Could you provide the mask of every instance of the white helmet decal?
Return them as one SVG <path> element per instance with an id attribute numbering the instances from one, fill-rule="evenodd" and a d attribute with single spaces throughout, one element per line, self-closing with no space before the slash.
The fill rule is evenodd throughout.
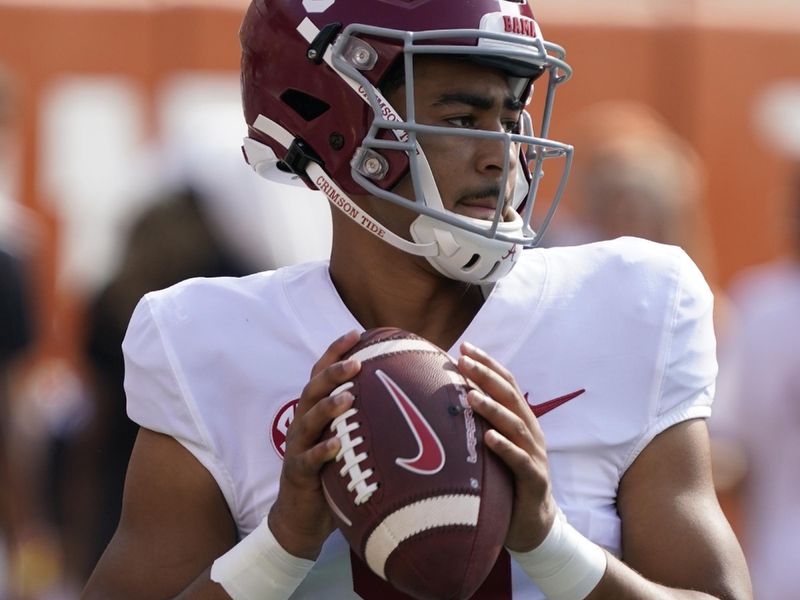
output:
<path id="1" fill-rule="evenodd" d="M 303 0 L 302 4 L 306 11 L 311 14 L 324 12 L 334 4 L 336 0 Z"/>

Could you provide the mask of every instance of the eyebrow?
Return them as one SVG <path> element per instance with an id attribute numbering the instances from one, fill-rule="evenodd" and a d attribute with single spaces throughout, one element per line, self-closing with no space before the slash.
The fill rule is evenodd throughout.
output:
<path id="1" fill-rule="evenodd" d="M 488 110 L 494 107 L 495 103 L 493 99 L 486 96 L 463 92 L 457 92 L 453 93 L 442 93 L 433 104 L 435 106 L 443 106 L 455 104 L 461 104 L 484 110 Z M 503 102 L 503 107 L 508 110 L 519 111 L 523 109 L 523 102 L 508 95 Z"/>

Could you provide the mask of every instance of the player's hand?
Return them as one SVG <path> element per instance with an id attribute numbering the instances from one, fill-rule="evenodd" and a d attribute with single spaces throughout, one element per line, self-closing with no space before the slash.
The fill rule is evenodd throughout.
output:
<path id="1" fill-rule="evenodd" d="M 319 473 L 324 464 L 335 457 L 340 447 L 338 439 L 334 437 L 322 442 L 318 441 L 324 430 L 334 418 L 350 408 L 354 397 L 346 391 L 331 397 L 330 393 L 357 373 L 361 365 L 355 360 L 342 361 L 342 355 L 355 345 L 359 338 L 358 332 L 351 331 L 332 343 L 312 369 L 310 378 L 299 399 L 293 420 L 287 432 L 285 453 L 278 495 L 269 515 L 268 523 L 276 539 L 287 552 L 301 558 L 316 559 L 324 542 L 335 528 L 334 523 L 322 491 Z"/>
<path id="2" fill-rule="evenodd" d="M 459 370 L 485 392 L 485 395 L 473 390 L 468 393 L 468 402 L 473 409 L 490 423 L 491 427 L 484 436 L 484 442 L 510 467 L 515 479 L 515 495 L 510 528 L 504 544 L 513 551 L 528 551 L 539 545 L 547 534 L 558 511 L 552 495 L 547 458 L 543 434 L 538 421 L 529 407 L 512 374 L 495 360 L 482 351 L 467 343 L 461 346 L 462 356 L 458 360 Z"/>

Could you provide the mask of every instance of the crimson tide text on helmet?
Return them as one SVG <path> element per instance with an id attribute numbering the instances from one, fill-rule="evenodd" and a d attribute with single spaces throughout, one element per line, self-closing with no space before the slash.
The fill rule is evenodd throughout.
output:
<path id="1" fill-rule="evenodd" d="M 545 41 L 526 0 L 253 0 L 241 26 L 243 107 L 249 131 L 243 147 L 249 164 L 268 179 L 320 189 L 334 206 L 370 232 L 406 252 L 425 257 L 443 275 L 471 283 L 491 283 L 508 273 L 516 260 L 518 248 L 536 246 L 563 192 L 572 158 L 572 146 L 547 139 L 555 89 L 572 75 L 561 47 Z M 519 133 L 508 133 L 425 125 L 403 119 L 378 90 L 384 78 L 399 61 L 404 67 L 405 80 L 413 82 L 414 60 L 416 54 L 459 57 L 501 70 L 508 75 L 512 92 L 528 103 L 533 80 L 546 73 L 547 87 L 536 137 L 530 117 L 524 112 Z M 516 195 L 511 219 L 503 220 L 504 192 L 499 195 L 495 217 L 490 221 L 459 215 L 445 209 L 428 162 L 417 141 L 417 133 L 469 136 L 502 141 L 509 155 L 514 143 L 521 154 L 515 174 L 506 160 L 501 191 L 510 177 L 517 178 Z M 409 240 L 384 228 L 347 197 L 365 193 L 406 207 L 420 215 L 412 222 Z M 559 185 L 542 224 L 534 231 L 530 223 L 544 160 L 559 157 L 565 161 Z M 391 192 L 399 180 L 410 173 L 415 197 L 406 198 Z M 413 85 L 406 85 L 406 106 L 413 106 Z"/>

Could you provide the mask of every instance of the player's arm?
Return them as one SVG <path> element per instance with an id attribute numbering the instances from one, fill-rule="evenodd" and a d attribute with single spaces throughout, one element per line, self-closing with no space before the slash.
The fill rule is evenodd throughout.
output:
<path id="1" fill-rule="evenodd" d="M 175 598 L 199 577 L 200 581 L 194 585 L 194 598 L 229 599 L 221 586 L 209 580 L 207 571 L 212 562 L 236 543 L 236 528 L 222 493 L 211 475 L 192 454 L 171 437 L 141 428 L 136 440 L 127 472 L 121 517 L 117 530 L 89 580 L 82 597 L 86 599 Z"/>
<path id="2" fill-rule="evenodd" d="M 618 494 L 618 508 L 622 521 L 622 547 L 624 564 L 609 556 L 606 574 L 588 598 L 714 598 L 735 599 L 752 598 L 749 576 L 741 548 L 718 504 L 711 477 L 708 434 L 704 420 L 694 420 L 677 424 L 657 436 L 642 452 L 623 477 Z"/>
<path id="3" fill-rule="evenodd" d="M 301 396 L 289 431 L 278 496 L 266 520 L 238 544 L 236 528 L 224 497 L 212 475 L 176 439 L 142 428 L 135 444 L 127 474 L 121 519 L 116 533 L 86 586 L 83 599 L 168 598 L 206 600 L 245 598 L 282 599 L 288 597 L 307 572 L 334 526 L 320 487 L 319 469 L 339 451 L 338 439 L 317 443 L 324 427 L 353 404 L 349 391 L 331 397 L 329 392 L 356 374 L 359 366 L 356 361 L 341 361 L 341 356 L 359 340 L 357 332 L 349 332 L 334 342 L 312 369 L 311 376 Z"/>
<path id="4" fill-rule="evenodd" d="M 506 463 L 515 474 L 515 505 L 506 545 L 537 585 L 555 597 L 599 599 L 745 599 L 753 597 L 742 551 L 718 505 L 711 480 L 707 430 L 703 421 L 690 421 L 673 426 L 659 435 L 645 448 L 624 476 L 618 494 L 618 508 L 622 521 L 623 564 L 560 520 L 552 497 L 543 434 L 511 374 L 487 354 L 466 344 L 458 367 L 482 388 L 486 395 L 471 391 L 468 397 L 471 406 L 493 425 L 484 440 Z"/>

